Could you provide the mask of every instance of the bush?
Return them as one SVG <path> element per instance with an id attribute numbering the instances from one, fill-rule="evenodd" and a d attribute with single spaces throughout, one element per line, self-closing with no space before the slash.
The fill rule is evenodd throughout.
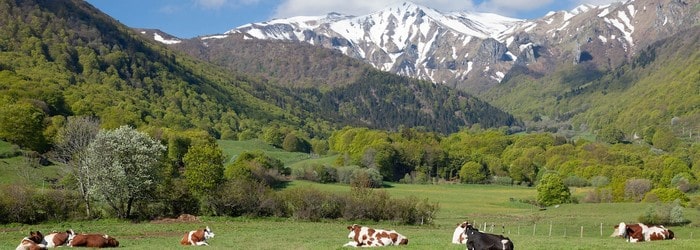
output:
<path id="1" fill-rule="evenodd" d="M 609 178 L 605 176 L 596 176 L 592 178 L 591 178 L 590 182 L 591 186 L 599 188 L 599 187 L 603 187 L 608 185 L 610 182 Z"/>
<path id="2" fill-rule="evenodd" d="M 599 188 L 598 189 L 592 190 L 587 193 L 583 200 L 583 202 L 588 203 L 608 203 L 612 202 L 612 193 L 610 189 L 604 188 L 603 189 Z"/>
<path id="3" fill-rule="evenodd" d="M 350 177 L 350 185 L 354 187 L 358 187 L 377 188 L 381 187 L 383 184 L 383 178 L 379 171 L 373 168 L 363 168 L 353 171 Z"/>
<path id="4" fill-rule="evenodd" d="M 675 188 L 658 188 L 650 191 L 644 198 L 644 202 L 658 202 L 656 201 L 665 202 L 672 202 L 676 200 L 680 201 L 680 205 L 686 206 L 690 200 L 686 194 Z"/>
<path id="5" fill-rule="evenodd" d="M 576 176 L 569 176 L 563 180 L 565 186 L 570 187 L 585 187 L 589 185 L 588 181 L 586 179 Z"/>
<path id="6" fill-rule="evenodd" d="M 657 203 L 648 207 L 645 211 L 638 219 L 641 223 L 657 225 L 664 225 L 673 226 L 684 225 L 690 223 L 691 221 L 685 218 L 683 214 L 683 208 L 681 205 L 679 199 L 671 203 Z"/>
<path id="7" fill-rule="evenodd" d="M 507 186 L 511 186 L 513 183 L 513 181 L 511 177 L 505 176 L 493 176 L 492 179 L 492 183 L 494 184 Z"/>
<path id="8" fill-rule="evenodd" d="M 645 179 L 631 179 L 626 181 L 624 191 L 626 199 L 630 199 L 637 202 L 641 201 L 644 197 L 646 193 L 650 191 L 652 187 L 652 181 Z"/>
<path id="9" fill-rule="evenodd" d="M 572 202 L 570 190 L 566 187 L 561 179 L 558 174 L 554 173 L 547 173 L 542 177 L 537 186 L 537 203 L 543 206 L 548 206 L 558 204 L 568 203 Z"/>
<path id="10" fill-rule="evenodd" d="M 253 216 L 276 215 L 284 215 L 287 213 L 280 206 L 281 203 L 277 202 L 272 189 L 263 183 L 247 179 L 234 179 L 227 182 L 218 189 L 215 196 L 217 198 L 210 201 L 214 209 L 213 215 L 242 216 L 243 215 Z"/>
<path id="11" fill-rule="evenodd" d="M 333 167 L 319 164 L 312 164 L 310 165 L 305 165 L 298 168 L 292 170 L 292 175 L 295 179 L 306 180 L 322 183 L 333 183 L 338 181 L 337 176 L 338 176 L 337 169 Z"/>

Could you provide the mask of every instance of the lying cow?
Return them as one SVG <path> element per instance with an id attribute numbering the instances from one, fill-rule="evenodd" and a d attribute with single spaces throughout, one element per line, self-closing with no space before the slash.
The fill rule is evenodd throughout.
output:
<path id="1" fill-rule="evenodd" d="M 626 224 L 622 221 L 617 227 L 618 236 L 625 238 L 629 242 L 634 242 L 649 241 L 670 239 L 674 239 L 674 233 L 670 230 L 662 226 L 652 225 L 647 225 L 640 223 L 630 224 Z"/>
<path id="2" fill-rule="evenodd" d="M 76 234 L 73 238 L 68 244 L 68 246 L 73 247 L 88 247 L 97 248 L 114 247 L 118 247 L 119 243 L 116 239 L 112 237 L 107 235 L 97 234 Z"/>
<path id="3" fill-rule="evenodd" d="M 467 240 L 467 237 L 465 233 L 467 225 L 471 225 L 466 221 L 465 221 L 459 224 L 458 223 L 454 231 L 452 241 L 453 244 L 466 244 Z"/>
<path id="4" fill-rule="evenodd" d="M 43 236 L 39 231 L 33 232 L 35 231 L 31 231 L 29 236 L 26 237 L 22 239 L 20 243 L 17 247 L 16 250 L 35 250 L 46 249 L 46 246 L 41 244 L 42 241 L 44 237 Z"/>
<path id="5" fill-rule="evenodd" d="M 54 248 L 60 246 L 66 245 L 72 240 L 75 235 L 74 230 L 70 229 L 64 232 L 54 232 L 45 236 L 41 243 L 42 244 L 46 246 L 48 248 Z"/>
<path id="6" fill-rule="evenodd" d="M 486 233 L 479 232 L 478 229 L 472 227 L 471 225 L 467 224 L 465 233 L 467 236 L 467 250 L 513 250 L 514 246 L 512 241 L 508 238 L 501 235 L 497 235 Z"/>
<path id="7" fill-rule="evenodd" d="M 193 231 L 191 231 L 185 234 L 180 243 L 183 245 L 195 245 L 199 246 L 204 245 L 208 245 L 207 240 L 214 237 L 215 235 L 208 226 L 204 229 L 201 229 Z"/>
<path id="8" fill-rule="evenodd" d="M 347 229 L 350 231 L 348 237 L 353 240 L 349 242 L 343 246 L 362 247 L 388 246 L 393 245 L 408 245 L 408 239 L 404 236 L 393 230 L 389 230 L 375 229 L 368 227 L 353 224 L 352 226 L 348 226 Z"/>

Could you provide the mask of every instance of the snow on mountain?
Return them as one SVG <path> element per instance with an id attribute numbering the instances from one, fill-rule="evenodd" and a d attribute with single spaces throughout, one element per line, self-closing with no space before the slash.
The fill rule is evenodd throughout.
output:
<path id="1" fill-rule="evenodd" d="M 391 5 L 379 11 L 361 16 L 351 16 L 334 13 L 322 16 L 304 16 L 247 24 L 228 31 L 224 34 L 242 34 L 249 39 L 269 39 L 299 41 L 338 50 L 349 56 L 361 59 L 379 69 L 477 92 L 485 90 L 507 78 L 512 67 L 519 65 L 535 72 L 546 73 L 566 62 L 579 63 L 589 61 L 607 67 L 614 67 L 627 60 L 641 47 L 650 44 L 655 40 L 682 30 L 682 24 L 693 25 L 698 22 L 698 11 L 692 12 L 684 1 L 672 0 L 632 0 L 625 2 L 601 6 L 581 5 L 569 11 L 553 11 L 541 18 L 529 20 L 516 19 L 489 13 L 457 12 L 445 13 L 409 2 Z M 207 39 L 218 38 L 210 35 Z"/>

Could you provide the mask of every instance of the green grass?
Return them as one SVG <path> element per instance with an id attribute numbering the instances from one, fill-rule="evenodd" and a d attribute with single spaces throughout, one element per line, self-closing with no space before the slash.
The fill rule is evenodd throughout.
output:
<path id="1" fill-rule="evenodd" d="M 219 140 L 218 143 L 227 159 L 225 164 L 232 163 L 236 156 L 244 152 L 261 151 L 265 152 L 269 156 L 281 160 L 286 165 L 298 162 L 302 160 L 310 159 L 310 154 L 295 152 L 288 152 L 278 148 L 276 148 L 258 139 L 254 139 L 252 140 L 241 141 L 225 140 Z"/>
<path id="2" fill-rule="evenodd" d="M 79 232 L 107 233 L 117 238 L 124 249 L 183 249 L 177 243 L 184 232 L 209 225 L 217 235 L 210 241 L 211 249 L 341 249 L 343 244 L 348 243 L 346 226 L 355 223 L 385 229 L 394 229 L 408 237 L 410 244 L 402 249 L 464 249 L 464 246 L 450 244 L 452 232 L 457 223 L 466 220 L 473 222 L 483 230 L 490 231 L 493 224 L 495 233 L 503 233 L 511 238 L 519 249 L 694 249 L 700 244 L 700 233 L 693 234 L 697 229 L 693 227 L 670 227 L 676 233 L 678 240 L 658 242 L 628 243 L 618 238 L 610 238 L 613 226 L 621 221 L 634 222 L 649 204 L 639 203 L 580 204 L 567 204 L 542 210 L 517 200 L 532 199 L 536 192 L 534 188 L 487 185 L 413 185 L 392 183 L 385 190 L 394 198 L 412 196 L 440 203 L 441 208 L 433 225 L 397 225 L 389 221 L 382 222 L 329 220 L 317 222 L 298 221 L 283 218 L 205 217 L 198 223 L 180 223 L 158 224 L 149 222 L 135 223 L 114 220 L 74 221 L 33 225 L 0 225 L 0 249 L 12 249 L 31 229 L 46 232 L 71 228 Z M 303 181 L 294 181 L 286 188 L 315 187 L 326 192 L 349 192 L 349 186 L 336 184 L 320 184 Z M 696 222 L 700 217 L 700 211 L 693 208 L 685 208 L 686 217 Z M 581 236 L 581 226 L 584 231 Z"/>

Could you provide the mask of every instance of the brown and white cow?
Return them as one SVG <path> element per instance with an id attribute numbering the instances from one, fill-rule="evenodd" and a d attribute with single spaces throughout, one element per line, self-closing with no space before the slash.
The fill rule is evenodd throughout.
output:
<path id="1" fill-rule="evenodd" d="M 466 221 L 463 222 L 457 225 L 454 231 L 452 241 L 453 244 L 466 244 L 467 240 L 467 236 L 465 233 L 467 225 L 471 225 Z"/>
<path id="2" fill-rule="evenodd" d="M 35 250 L 46 249 L 46 246 L 41 244 L 42 241 L 44 237 L 43 236 L 39 231 L 33 232 L 35 231 L 31 231 L 29 236 L 26 237 L 22 239 L 20 243 L 17 247 L 16 250 Z"/>
<path id="3" fill-rule="evenodd" d="M 393 230 L 389 230 L 375 229 L 368 227 L 353 224 L 352 226 L 348 226 L 347 229 L 350 231 L 348 237 L 353 240 L 349 242 L 343 246 L 362 247 L 388 246 L 393 245 L 408 245 L 408 239 L 404 236 Z"/>
<path id="4" fill-rule="evenodd" d="M 76 234 L 73 238 L 68 244 L 68 246 L 73 247 L 87 247 L 98 248 L 115 247 L 119 247 L 119 242 L 114 238 L 110 236 L 101 234 Z"/>
<path id="5" fill-rule="evenodd" d="M 52 248 L 60 246 L 66 245 L 72 240 L 75 235 L 74 230 L 70 229 L 64 232 L 54 232 L 45 236 L 41 243 L 42 244 L 46 246 L 48 248 Z"/>
<path id="6" fill-rule="evenodd" d="M 215 235 L 208 226 L 204 229 L 201 229 L 193 231 L 191 231 L 185 234 L 180 243 L 183 245 L 195 245 L 199 246 L 204 245 L 208 245 L 207 240 L 213 238 Z"/>
<path id="7" fill-rule="evenodd" d="M 674 239 L 674 233 L 670 230 L 662 226 L 658 225 L 647 225 L 640 223 L 628 224 L 621 222 L 617 227 L 617 231 L 619 236 L 625 238 L 629 242 L 634 242 L 649 241 L 670 239 Z"/>

